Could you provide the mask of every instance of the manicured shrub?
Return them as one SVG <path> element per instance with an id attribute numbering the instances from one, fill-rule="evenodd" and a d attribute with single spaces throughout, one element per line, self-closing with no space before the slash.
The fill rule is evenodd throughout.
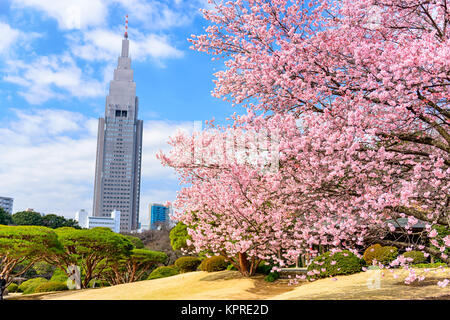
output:
<path id="1" fill-rule="evenodd" d="M 37 293 L 42 292 L 46 292 L 61 291 L 68 290 L 67 284 L 63 282 L 48 281 L 48 282 L 40 284 L 40 285 L 35 288 L 34 292 Z"/>
<path id="2" fill-rule="evenodd" d="M 434 268 L 443 267 L 447 267 L 449 266 L 445 263 L 419 263 L 414 265 L 414 268 Z"/>
<path id="3" fill-rule="evenodd" d="M 375 244 L 370 246 L 364 251 L 363 258 L 367 265 L 372 265 L 372 262 L 376 254 L 376 250 L 382 247 L 380 244 Z"/>
<path id="4" fill-rule="evenodd" d="M 272 272 L 270 272 L 265 276 L 264 280 L 268 282 L 273 282 L 277 280 L 280 276 L 278 272 L 276 271 Z"/>
<path id="5" fill-rule="evenodd" d="M 347 275 L 356 273 L 361 271 L 364 261 L 348 250 L 343 250 L 345 251 L 333 253 L 327 252 L 315 258 L 308 267 L 308 272 L 310 277 L 315 278 L 319 278 L 332 276 L 339 275 Z"/>
<path id="6" fill-rule="evenodd" d="M 153 272 L 149 275 L 148 280 L 156 279 L 161 278 L 173 276 L 179 274 L 179 269 L 175 266 L 161 266 L 152 271 Z"/>
<path id="7" fill-rule="evenodd" d="M 14 283 L 12 283 L 8 285 L 7 289 L 9 293 L 14 293 L 18 291 L 18 284 Z"/>
<path id="8" fill-rule="evenodd" d="M 228 266 L 228 262 L 225 261 L 225 257 L 221 256 L 213 256 L 202 261 L 200 265 L 200 269 L 203 271 L 210 272 L 214 272 L 219 271 L 226 270 Z"/>
<path id="9" fill-rule="evenodd" d="M 134 245 L 136 249 L 144 249 L 144 244 L 142 240 L 140 238 L 129 235 L 124 235 L 124 237 L 128 239 Z"/>
<path id="10" fill-rule="evenodd" d="M 395 260 L 398 255 L 398 250 L 396 247 L 388 246 L 384 246 L 384 247 L 378 244 L 376 244 L 367 248 L 363 255 L 363 258 L 367 265 L 372 265 L 374 260 L 383 264 L 384 265 L 386 265 Z"/>
<path id="11" fill-rule="evenodd" d="M 68 278 L 68 277 L 65 271 L 61 270 L 60 268 L 56 268 L 53 273 L 52 277 L 51 277 L 50 281 L 55 282 L 67 282 Z"/>
<path id="12" fill-rule="evenodd" d="M 412 264 L 417 264 L 426 262 L 426 257 L 425 257 L 423 252 L 419 251 L 411 251 L 403 253 L 403 256 L 406 258 L 411 258 L 414 260 L 409 262 Z"/>
<path id="13" fill-rule="evenodd" d="M 44 283 L 48 282 L 48 280 L 44 278 L 38 277 L 40 278 L 33 278 L 23 282 L 18 288 L 19 293 L 20 292 L 22 292 L 25 294 L 29 294 L 34 293 L 35 289 L 40 285 Z"/>
<path id="14" fill-rule="evenodd" d="M 182 257 L 178 258 L 175 262 L 175 265 L 179 268 L 180 272 L 189 272 L 196 271 L 201 262 L 201 261 L 198 257 L 184 256 L 186 257 Z"/>
<path id="15" fill-rule="evenodd" d="M 375 258 L 376 260 L 384 265 L 388 264 L 397 258 L 398 254 L 398 250 L 396 247 L 388 246 L 384 246 L 386 247 L 382 247 L 377 250 L 376 249 L 376 254 Z"/>

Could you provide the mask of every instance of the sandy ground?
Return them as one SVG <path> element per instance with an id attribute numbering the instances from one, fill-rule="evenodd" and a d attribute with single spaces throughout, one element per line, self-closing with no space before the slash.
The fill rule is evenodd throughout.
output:
<path id="1" fill-rule="evenodd" d="M 398 299 L 450 299 L 450 288 L 441 288 L 436 285 L 437 281 L 450 277 L 450 268 L 442 270 L 436 268 L 428 272 L 426 279 L 421 282 L 409 285 L 405 285 L 402 281 L 407 274 L 404 270 L 395 270 L 399 276 L 396 280 L 389 271 L 373 270 L 348 276 L 340 276 L 332 280 L 331 278 L 318 280 L 314 282 L 302 282 L 297 285 L 288 285 L 288 280 L 279 280 L 273 283 L 264 282 L 263 275 L 249 279 L 244 278 L 236 271 L 225 271 L 212 273 L 200 272 L 193 272 L 166 278 L 144 281 L 98 289 L 89 289 L 77 291 L 28 295 L 13 298 L 13 299 L 40 300 L 258 300 L 262 299 L 285 300 L 356 299 L 366 300 L 385 299 L 393 300 Z M 424 269 L 418 269 L 416 274 L 421 274 Z"/>
<path id="2" fill-rule="evenodd" d="M 149 300 L 155 299 L 160 300 L 251 300 L 264 299 L 294 289 L 294 287 L 288 285 L 288 281 L 281 281 L 275 284 L 265 282 L 262 276 L 250 279 L 244 278 L 236 271 L 223 271 L 214 273 L 200 272 L 193 272 L 166 278 L 143 281 L 98 289 L 89 289 L 76 292 L 71 292 L 57 293 L 49 295 L 31 295 L 28 297 L 34 299 L 57 300 Z"/>
<path id="3" fill-rule="evenodd" d="M 448 299 L 450 296 L 450 287 L 442 288 L 438 287 L 436 282 L 450 277 L 450 269 L 431 269 L 426 274 L 424 269 L 416 269 L 416 275 L 426 275 L 425 280 L 407 285 L 403 282 L 408 273 L 404 270 L 395 270 L 393 274 L 388 270 L 371 270 L 348 276 L 340 276 L 333 278 L 322 279 L 297 288 L 289 292 L 284 293 L 271 298 L 275 300 L 326 300 L 330 299 L 337 300 L 393 300 L 416 299 Z M 397 274 L 398 278 L 394 278 L 394 274 Z"/>

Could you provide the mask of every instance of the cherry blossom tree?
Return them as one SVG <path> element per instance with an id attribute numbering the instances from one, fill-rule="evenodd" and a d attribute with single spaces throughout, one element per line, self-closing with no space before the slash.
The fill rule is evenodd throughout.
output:
<path id="1" fill-rule="evenodd" d="M 255 225 L 267 223 L 277 229 L 266 228 L 265 240 L 273 241 L 271 249 L 249 255 L 261 258 L 276 250 L 280 262 L 289 261 L 313 245 L 322 244 L 338 249 L 355 248 L 369 242 L 396 246 L 403 250 L 420 250 L 450 263 L 446 252 L 450 243 L 449 235 L 437 242 L 437 227 L 448 230 L 450 223 L 449 209 L 450 169 L 449 99 L 450 95 L 450 11 L 445 0 L 356 0 L 326 1 L 276 0 L 238 0 L 225 2 L 210 1 L 214 9 L 203 11 L 204 17 L 211 22 L 204 35 L 192 35 L 193 49 L 209 53 L 216 59 L 224 59 L 225 69 L 216 73 L 214 96 L 242 105 L 248 109 L 247 115 L 233 116 L 235 126 L 191 137 L 179 136 L 172 140 L 173 152 L 167 156 L 161 155 L 162 162 L 177 169 L 188 186 L 177 196 L 181 207 L 190 209 L 177 218 L 207 220 L 205 213 L 219 215 L 216 219 L 225 225 L 239 213 L 233 207 L 245 210 Z M 223 160 L 212 163 L 225 135 L 236 128 L 248 133 L 264 130 L 270 134 L 278 133 L 279 166 L 276 174 Z M 221 248 L 222 243 L 196 225 L 197 234 L 204 232 L 203 239 L 193 236 L 194 245 Z M 256 244 L 253 236 L 247 246 L 233 249 L 232 254 L 262 245 Z M 199 150 L 202 157 L 187 165 L 189 156 Z M 421 230 L 413 229 L 420 222 L 426 226 Z M 230 233 L 230 243 L 236 243 L 235 234 Z M 408 261 L 400 257 L 396 262 L 405 265 Z M 243 227 L 236 236 L 248 233 Z M 264 222 L 257 222 L 259 214 L 264 217 Z M 219 240 L 223 228 L 215 233 Z M 283 226 L 273 222 L 283 220 Z"/>

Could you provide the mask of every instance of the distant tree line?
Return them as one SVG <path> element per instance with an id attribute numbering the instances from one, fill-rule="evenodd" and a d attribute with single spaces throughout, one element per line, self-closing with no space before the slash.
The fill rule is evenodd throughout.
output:
<path id="1" fill-rule="evenodd" d="M 51 214 L 41 215 L 40 213 L 32 211 L 23 211 L 17 212 L 11 215 L 2 208 L 0 208 L 0 225 L 32 226 L 42 226 L 54 229 L 64 227 L 72 227 L 77 229 L 81 229 L 77 221 L 73 219 L 68 219 L 64 217 L 55 214 Z"/>

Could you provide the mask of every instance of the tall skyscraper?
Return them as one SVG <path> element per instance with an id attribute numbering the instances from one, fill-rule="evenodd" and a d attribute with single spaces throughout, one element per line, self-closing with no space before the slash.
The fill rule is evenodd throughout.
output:
<path id="1" fill-rule="evenodd" d="M 110 83 L 109 94 L 106 98 L 105 117 L 99 119 L 96 162 L 93 214 L 94 217 L 108 217 L 113 210 L 120 210 L 120 232 L 129 232 L 138 228 L 139 214 L 139 206 L 143 121 L 138 119 L 138 97 L 136 97 L 136 84 L 133 80 L 133 72 L 129 55 L 129 39 L 126 31 L 122 43 L 122 50 L 117 67 L 114 71 L 114 78 Z"/>

